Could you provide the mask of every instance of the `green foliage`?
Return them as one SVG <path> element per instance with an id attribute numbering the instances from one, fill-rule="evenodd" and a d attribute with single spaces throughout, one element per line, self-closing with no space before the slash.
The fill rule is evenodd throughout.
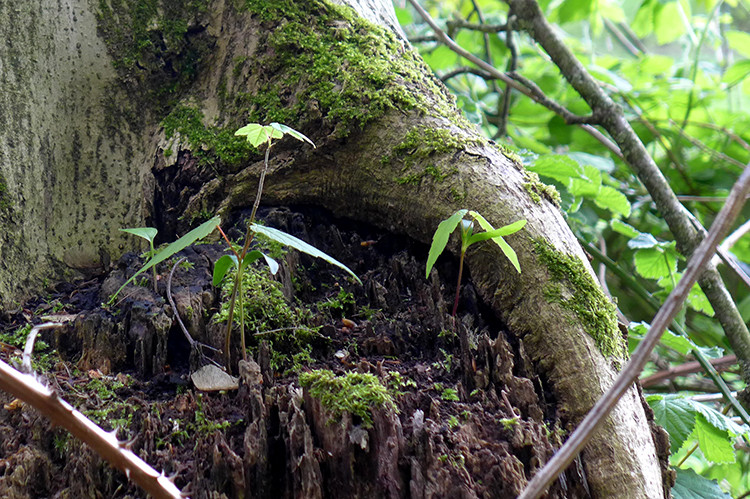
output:
<path id="1" fill-rule="evenodd" d="M 715 480 L 709 480 L 697 474 L 692 469 L 677 469 L 676 482 L 672 490 L 672 495 L 673 499 L 731 499 L 731 495 L 723 492 Z"/>
<path id="2" fill-rule="evenodd" d="M 386 387 L 382 385 L 377 377 L 368 373 L 362 373 L 348 372 L 341 376 L 337 376 L 329 370 L 314 370 L 309 372 L 301 373 L 299 377 L 300 386 L 306 387 L 311 396 L 319 400 L 322 405 L 332 413 L 334 417 L 340 417 L 342 413 L 347 412 L 362 419 L 362 427 L 367 428 L 372 427 L 373 422 L 370 409 L 385 407 L 397 411 L 396 406 Z"/>
<path id="3" fill-rule="evenodd" d="M 139 275 L 143 272 L 169 258 L 173 255 L 189 246 L 198 240 L 206 237 L 213 232 L 220 223 L 220 217 L 216 216 L 192 230 L 153 255 L 144 265 L 144 266 L 126 281 L 112 296 L 109 301 L 109 304 L 113 304 L 116 298 L 123 289 Z"/>

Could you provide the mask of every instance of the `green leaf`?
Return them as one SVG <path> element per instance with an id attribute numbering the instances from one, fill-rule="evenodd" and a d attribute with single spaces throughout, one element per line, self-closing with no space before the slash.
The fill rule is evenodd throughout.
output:
<path id="1" fill-rule="evenodd" d="M 630 216 L 631 212 L 631 207 L 630 203 L 624 194 L 613 188 L 608 186 L 602 186 L 599 192 L 594 199 L 594 202 L 600 207 L 608 210 L 614 213 L 620 214 L 626 217 Z"/>
<path id="2" fill-rule="evenodd" d="M 255 232 L 262 234 L 271 239 L 280 243 L 317 258 L 321 258 L 331 264 L 343 269 L 354 277 L 358 283 L 363 284 L 357 275 L 345 265 L 332 257 L 303 241 L 291 235 L 277 229 L 256 224 L 252 224 L 251 229 Z"/>
<path id="3" fill-rule="evenodd" d="M 713 408 L 705 404 L 699 402 L 691 401 L 694 405 L 695 411 L 703 416 L 706 422 L 719 430 L 726 432 L 734 436 L 741 436 L 746 434 L 750 435 L 750 429 L 745 425 L 740 425 L 732 421 L 732 419 Z"/>
<path id="4" fill-rule="evenodd" d="M 699 475 L 691 469 L 676 469 L 676 482 L 671 492 L 673 499 L 731 499 L 731 495 L 724 493 L 715 480 L 710 480 Z"/>
<path id="5" fill-rule="evenodd" d="M 267 264 L 272 275 L 274 275 L 278 272 L 279 266 L 275 259 L 258 250 L 253 250 L 247 253 L 243 261 L 243 269 L 249 265 L 260 258 L 264 258 Z"/>
<path id="6" fill-rule="evenodd" d="M 750 33 L 741 31 L 731 30 L 725 33 L 726 38 L 730 48 L 745 57 L 750 58 Z"/>
<path id="7" fill-rule="evenodd" d="M 659 246 L 659 242 L 651 234 L 638 232 L 637 236 L 628 242 L 628 247 L 631 249 L 646 249 L 655 248 Z"/>
<path id="8" fill-rule="evenodd" d="M 703 453 L 705 458 L 716 463 L 730 463 L 735 462 L 736 457 L 734 452 L 733 443 L 727 431 L 720 429 L 708 422 L 703 414 L 698 414 L 693 435 L 697 438 L 700 448 Z"/>
<path id="9" fill-rule="evenodd" d="M 628 224 L 616 219 L 610 220 L 610 225 L 613 230 L 618 233 L 626 236 L 630 238 L 636 238 L 641 233 L 633 227 Z"/>
<path id="10" fill-rule="evenodd" d="M 120 229 L 120 231 L 135 235 L 144 239 L 152 243 L 158 232 L 157 228 L 145 227 L 142 228 L 132 228 Z"/>
<path id="11" fill-rule="evenodd" d="M 521 272 L 520 265 L 516 252 L 506 243 L 502 237 L 497 236 L 492 238 L 492 239 L 501 249 L 504 254 L 511 262 L 519 273 Z M 468 211 L 469 215 L 475 219 L 485 231 L 490 232 L 495 230 L 491 224 L 480 214 L 474 211 Z M 520 220 L 500 228 L 507 231 L 506 235 L 516 232 L 525 226 L 527 222 L 526 220 Z"/>
<path id="12" fill-rule="evenodd" d="M 647 402 L 654 412 L 654 416 L 656 423 L 665 428 L 670 435 L 671 449 L 673 453 L 680 449 L 693 432 L 695 425 L 695 420 L 696 416 L 694 407 L 690 400 L 674 395 L 650 395 L 646 397 Z"/>
<path id="13" fill-rule="evenodd" d="M 750 59 L 744 59 L 735 63 L 727 69 L 722 78 L 722 82 L 730 86 L 734 86 L 747 77 L 750 72 Z"/>
<path id="14" fill-rule="evenodd" d="M 635 264 L 637 272 L 642 276 L 649 279 L 661 279 L 675 273 L 677 269 L 677 257 L 670 252 L 666 252 L 661 248 L 651 248 L 641 249 L 635 252 Z"/>
<path id="15" fill-rule="evenodd" d="M 680 6 L 678 1 L 672 1 L 661 4 L 660 8 L 655 8 L 654 25 L 654 30 L 659 44 L 664 45 L 672 42 L 676 40 L 686 33 L 685 23 L 681 22 Z"/>
<path id="16" fill-rule="evenodd" d="M 536 173 L 541 176 L 551 178 L 560 182 L 568 187 L 571 178 L 579 178 L 583 176 L 583 170 L 579 164 L 573 159 L 565 155 L 543 155 L 538 158 L 532 166 L 527 167 L 528 170 Z"/>
<path id="17" fill-rule="evenodd" d="M 283 132 L 269 125 L 262 125 L 255 123 L 250 123 L 235 132 L 235 136 L 246 136 L 249 143 L 255 147 L 259 147 L 261 144 L 268 143 L 273 139 L 279 138 L 283 137 Z"/>
<path id="18" fill-rule="evenodd" d="M 298 140 L 307 142 L 315 148 L 315 145 L 308 137 L 294 129 L 285 125 L 273 122 L 269 125 L 281 133 L 290 135 Z"/>
<path id="19" fill-rule="evenodd" d="M 687 298 L 688 305 L 695 310 L 703 313 L 710 317 L 714 317 L 714 310 L 708 299 L 698 284 L 696 282 L 691 289 Z"/>
<path id="20" fill-rule="evenodd" d="M 447 219 L 443 220 L 438 226 L 434 234 L 431 246 L 428 254 L 428 258 L 426 268 L 426 278 L 429 278 L 429 274 L 437 259 L 444 250 L 446 246 L 450 236 L 468 210 L 463 209 L 457 211 Z"/>
<path id="21" fill-rule="evenodd" d="M 221 221 L 219 216 L 215 216 L 170 244 L 166 247 L 157 253 L 138 271 L 119 288 L 110 299 L 108 303 L 112 304 L 121 290 L 143 272 L 160 263 L 200 239 L 204 238 L 214 231 Z"/>
<path id="22" fill-rule="evenodd" d="M 214 265 L 213 276 L 213 286 L 218 287 L 229 269 L 231 267 L 237 268 L 237 257 L 234 255 L 224 255 L 216 261 Z"/>

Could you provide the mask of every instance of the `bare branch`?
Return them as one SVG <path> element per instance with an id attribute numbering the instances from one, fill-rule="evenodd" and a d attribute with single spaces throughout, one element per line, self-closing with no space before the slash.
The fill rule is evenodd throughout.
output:
<path id="1" fill-rule="evenodd" d="M 457 20 L 446 21 L 446 24 L 451 31 L 458 29 L 465 29 L 482 32 L 487 34 L 503 32 L 507 29 L 507 24 L 498 24 L 494 25 L 490 24 L 486 24 L 482 21 L 479 23 L 474 23 L 462 20 Z"/>

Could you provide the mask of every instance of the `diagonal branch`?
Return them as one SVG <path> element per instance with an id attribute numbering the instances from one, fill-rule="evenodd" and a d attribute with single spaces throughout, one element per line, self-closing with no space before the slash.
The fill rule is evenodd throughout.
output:
<path id="1" fill-rule="evenodd" d="M 575 458 L 589 441 L 595 431 L 605 422 L 606 418 L 626 391 L 632 386 L 648 360 L 650 354 L 666 328 L 680 310 L 690 290 L 700 274 L 706 272 L 704 268 L 709 262 L 722 237 L 726 234 L 745 203 L 745 194 L 750 191 L 750 168 L 746 168 L 733 188 L 726 203 L 717 217 L 708 235 L 693 253 L 688 263 L 685 273 L 668 297 L 654 319 L 649 332 L 633 354 L 629 362 L 623 369 L 611 388 L 595 405 L 566 442 L 553 457 L 533 478 L 518 499 L 534 499 L 540 497 L 546 489 Z"/>

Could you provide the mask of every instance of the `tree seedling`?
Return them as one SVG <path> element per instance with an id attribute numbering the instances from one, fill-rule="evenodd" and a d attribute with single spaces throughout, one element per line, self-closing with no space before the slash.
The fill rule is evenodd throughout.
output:
<path id="1" fill-rule="evenodd" d="M 267 125 L 252 123 L 241 128 L 234 133 L 238 136 L 245 136 L 250 144 L 257 148 L 266 145 L 264 162 L 259 181 L 256 198 L 247 225 L 247 229 L 242 248 L 238 252 L 223 232 L 222 233 L 234 254 L 221 257 L 215 264 L 213 278 L 214 285 L 218 286 L 230 268 L 236 268 L 234 284 L 231 295 L 225 337 L 225 351 L 228 369 L 231 361 L 230 352 L 231 335 L 235 306 L 239 299 L 239 309 L 243 310 L 242 280 L 244 271 L 249 264 L 263 257 L 274 275 L 280 266 L 274 259 L 258 250 L 249 251 L 250 246 L 255 234 L 259 233 L 277 242 L 326 261 L 343 269 L 353 276 L 355 280 L 361 284 L 359 278 L 345 265 L 319 250 L 301 240 L 282 231 L 254 223 L 256 213 L 260 203 L 266 174 L 268 169 L 270 152 L 275 140 L 283 138 L 287 134 L 300 141 L 304 141 L 315 147 L 314 143 L 303 134 L 285 125 L 274 123 Z M 244 314 L 241 313 L 239 322 L 243 360 L 246 360 L 246 346 L 244 330 Z"/>
<path id="2" fill-rule="evenodd" d="M 426 279 L 429 275 L 437 259 L 444 250 L 451 235 L 460 224 L 461 245 L 458 280 L 452 315 L 455 319 L 457 309 L 465 254 L 468 248 L 474 243 L 491 239 L 497 244 L 516 269 L 520 274 L 520 267 L 516 253 L 504 240 L 502 236 L 513 234 L 525 226 L 527 220 L 520 220 L 500 228 L 496 229 L 483 217 L 477 212 L 464 209 L 457 211 L 448 218 L 440 223 L 434 234 L 428 257 L 426 268 Z M 475 220 L 485 232 L 473 233 Z M 474 221 L 462 218 L 467 214 L 472 217 Z"/>
<path id="3" fill-rule="evenodd" d="M 156 253 L 154 246 L 154 240 L 158 232 L 157 228 L 147 227 L 141 228 L 132 228 L 120 229 L 120 231 L 135 235 L 148 241 L 150 245 L 150 249 L 147 253 L 148 258 L 153 257 Z M 156 266 L 152 266 L 153 274 L 153 289 L 155 293 L 158 293 Z"/>

